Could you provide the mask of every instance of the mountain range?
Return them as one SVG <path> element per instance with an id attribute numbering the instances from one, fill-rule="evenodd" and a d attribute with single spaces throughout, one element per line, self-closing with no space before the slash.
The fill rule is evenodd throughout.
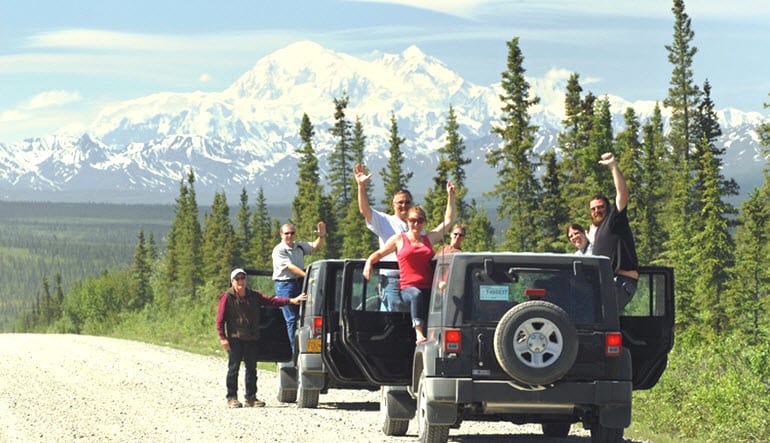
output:
<path id="1" fill-rule="evenodd" d="M 360 59 L 307 41 L 294 43 L 259 60 L 253 67 L 222 92 L 158 93 L 118 103 L 103 110 L 84 133 L 75 136 L 66 134 L 43 135 L 10 144 L 0 143 L 0 198 L 8 200 L 79 201 L 130 203 L 173 203 L 189 167 L 194 171 L 199 204 L 209 204 L 215 192 L 224 192 L 233 205 L 244 188 L 253 197 L 262 186 L 269 204 L 288 204 L 296 193 L 299 129 L 303 113 L 308 115 L 315 129 L 314 145 L 325 177 L 328 156 L 335 143 L 328 129 L 334 124 L 334 98 L 349 97 L 346 117 L 352 122 L 360 118 L 366 138 L 366 164 L 376 175 L 387 162 L 391 116 L 396 118 L 399 135 L 404 138 L 405 170 L 416 172 L 409 186 L 419 198 L 429 187 L 435 170 L 438 149 L 445 144 L 446 118 L 450 104 L 454 109 L 471 163 L 466 169 L 471 197 L 492 190 L 494 173 L 484 161 L 486 151 L 500 143 L 490 130 L 500 123 L 500 84 L 481 86 L 468 82 L 437 59 L 412 46 L 398 54 L 375 53 Z M 737 180 L 743 194 L 760 183 L 763 160 L 754 128 L 765 118 L 759 113 L 725 108 L 717 111 L 724 134 L 719 141 L 726 149 L 724 174 Z M 538 152 L 556 148 L 556 136 L 561 130 L 565 85 L 571 73 L 554 69 L 543 78 L 530 80 L 531 94 L 540 97 L 542 102 L 531 109 L 532 123 L 539 126 L 536 148 Z M 631 102 L 609 95 L 614 124 L 620 127 L 626 107 L 633 107 L 644 124 L 655 104 L 654 100 Z M 375 177 L 374 193 L 380 200 L 383 182 Z"/>

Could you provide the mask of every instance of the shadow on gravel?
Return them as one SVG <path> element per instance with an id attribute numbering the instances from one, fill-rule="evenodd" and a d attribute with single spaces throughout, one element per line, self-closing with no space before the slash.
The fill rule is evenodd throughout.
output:
<path id="1" fill-rule="evenodd" d="M 524 443 L 528 442 L 543 443 L 586 443 L 591 441 L 590 436 L 569 436 L 565 438 L 552 438 L 541 435 L 525 434 L 498 434 L 476 435 L 465 436 L 461 435 L 452 435 L 450 430 L 449 442 L 474 443 Z M 635 440 L 623 439 L 621 443 L 632 443 L 636 442 Z"/>
<path id="2" fill-rule="evenodd" d="M 357 410 L 366 411 L 379 411 L 379 402 L 333 402 L 325 403 L 321 402 L 323 403 L 319 403 L 319 408 L 324 408 L 345 410 L 349 410 L 353 411 Z"/>

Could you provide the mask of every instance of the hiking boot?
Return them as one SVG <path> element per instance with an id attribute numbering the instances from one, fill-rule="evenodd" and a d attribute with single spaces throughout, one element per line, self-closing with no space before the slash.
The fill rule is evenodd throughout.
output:
<path id="1" fill-rule="evenodd" d="M 265 402 L 255 398 L 256 399 L 246 399 L 245 405 L 248 407 L 263 407 L 267 404 Z"/>
<path id="2" fill-rule="evenodd" d="M 243 406 L 241 402 L 236 399 L 230 399 L 229 401 L 228 399 L 227 406 L 229 408 L 240 408 Z"/>

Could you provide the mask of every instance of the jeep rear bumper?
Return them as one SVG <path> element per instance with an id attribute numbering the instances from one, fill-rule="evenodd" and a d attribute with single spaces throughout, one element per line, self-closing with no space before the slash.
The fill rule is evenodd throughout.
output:
<path id="1" fill-rule="evenodd" d="M 434 377 L 425 379 L 426 396 L 433 412 L 437 415 L 431 423 L 455 423 L 458 406 L 472 406 L 483 414 L 490 415 L 501 414 L 526 416 L 533 414 L 575 415 L 588 408 L 594 411 L 598 416 L 599 422 L 606 426 L 616 428 L 624 428 L 630 425 L 632 394 L 632 382 L 624 381 L 566 382 L 536 390 L 524 389 L 509 381 L 499 380 L 475 380 L 468 378 L 446 378 Z"/>

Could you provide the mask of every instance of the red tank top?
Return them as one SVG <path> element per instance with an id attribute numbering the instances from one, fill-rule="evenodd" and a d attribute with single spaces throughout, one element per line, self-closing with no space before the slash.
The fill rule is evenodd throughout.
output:
<path id="1" fill-rule="evenodd" d="M 412 286 L 422 289 L 427 289 L 431 287 L 433 276 L 433 269 L 431 265 L 431 260 L 434 254 L 431 243 L 428 237 L 424 235 L 422 237 L 422 244 L 414 247 L 405 233 L 401 233 L 403 246 L 397 253 L 400 275 L 400 289 Z"/>

